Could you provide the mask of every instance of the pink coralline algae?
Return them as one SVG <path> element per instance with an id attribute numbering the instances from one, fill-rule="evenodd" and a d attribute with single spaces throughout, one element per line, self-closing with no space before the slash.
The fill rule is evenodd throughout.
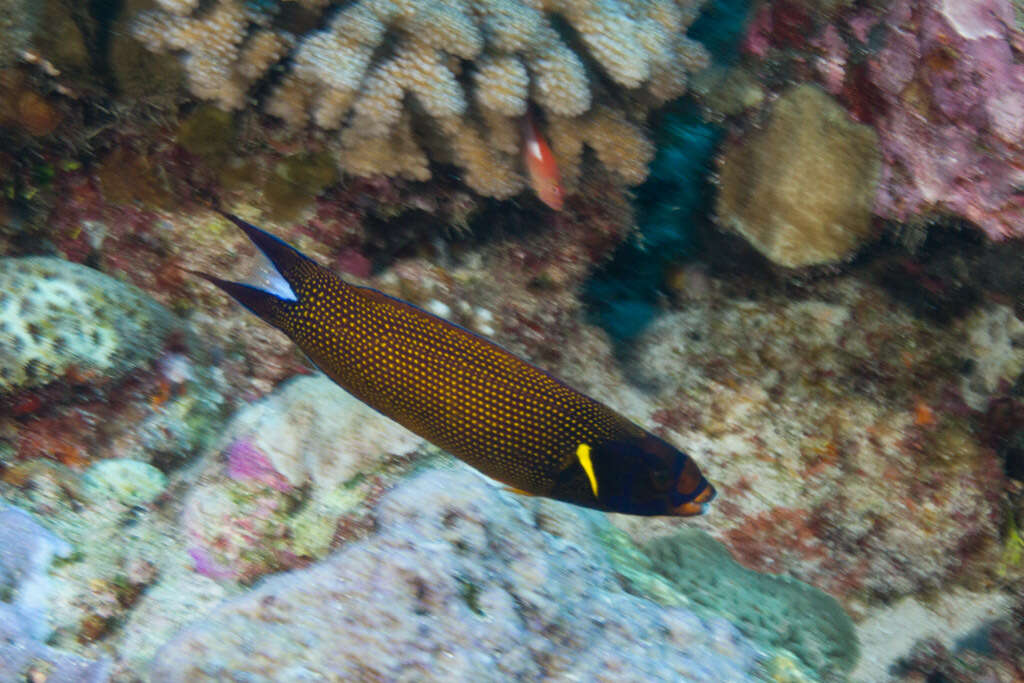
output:
<path id="1" fill-rule="evenodd" d="M 295 565 L 296 559 L 289 551 L 287 521 L 288 495 L 292 488 L 285 478 L 275 469 L 266 455 L 247 439 L 239 437 L 225 451 L 226 462 L 223 470 L 227 477 L 198 488 L 186 499 L 183 522 L 189 542 L 188 552 L 197 573 L 219 580 L 250 580 L 269 571 Z"/>
<path id="2" fill-rule="evenodd" d="M 1014 10 L 1009 0 L 901 0 L 893 4 L 885 17 L 854 16 L 848 19 L 854 49 L 862 52 L 879 33 L 884 36 L 881 49 L 869 57 L 864 65 L 849 66 L 842 94 L 853 113 L 869 111 L 879 135 L 885 163 L 875 211 L 883 217 L 903 221 L 919 216 L 953 215 L 971 221 L 994 240 L 1024 236 L 1024 53 L 1024 33 L 1015 23 Z M 817 42 L 826 55 L 818 60 L 818 72 L 825 85 L 837 90 L 837 67 L 847 63 L 845 48 L 827 29 Z M 869 42 L 857 45 L 858 36 L 864 36 Z"/>
<path id="3" fill-rule="evenodd" d="M 231 569 L 221 564 L 215 560 L 209 551 L 204 548 L 196 546 L 189 549 L 188 553 L 193 562 L 193 570 L 200 574 L 218 580 L 226 580 L 235 578 L 235 572 Z"/>
<path id="4" fill-rule="evenodd" d="M 248 481 L 257 483 L 282 492 L 287 492 L 291 487 L 287 481 L 280 473 L 276 471 L 267 457 L 247 439 L 240 439 L 233 442 L 226 451 L 228 476 L 235 481 L 244 482 Z"/>
<path id="5" fill-rule="evenodd" d="M 834 18 L 805 11 L 798 2 L 782 0 L 762 4 L 751 20 L 742 46 L 749 65 L 765 83 L 785 72 L 794 81 L 813 79 L 844 104 L 854 119 L 877 129 L 884 162 L 873 211 L 881 218 L 901 222 L 926 221 L 951 217 L 972 223 L 994 241 L 1024 236 L 1024 33 L 1011 0 L 896 0 L 890 3 L 866 3 L 839 8 Z"/>

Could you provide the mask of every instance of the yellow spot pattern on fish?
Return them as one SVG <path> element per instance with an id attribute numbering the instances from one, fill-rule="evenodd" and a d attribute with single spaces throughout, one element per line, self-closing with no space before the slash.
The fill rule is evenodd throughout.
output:
<path id="1" fill-rule="evenodd" d="M 350 285 L 324 271 L 311 269 L 297 293 L 299 301 L 283 314 L 277 324 L 338 384 L 374 408 L 502 482 L 530 492 L 549 492 L 554 475 L 569 466 L 580 442 L 635 436 L 641 431 L 628 420 L 486 340 L 379 291 Z M 592 466 L 588 472 L 594 486 Z"/>
<path id="2" fill-rule="evenodd" d="M 203 275 L 267 322 L 284 332 L 335 382 L 371 407 L 513 489 L 596 508 L 636 514 L 699 515 L 715 493 L 690 458 L 618 413 L 482 337 L 409 304 L 372 289 L 349 284 L 279 240 L 228 215 L 260 247 L 294 292 L 294 299 L 283 299 L 257 287 Z"/>

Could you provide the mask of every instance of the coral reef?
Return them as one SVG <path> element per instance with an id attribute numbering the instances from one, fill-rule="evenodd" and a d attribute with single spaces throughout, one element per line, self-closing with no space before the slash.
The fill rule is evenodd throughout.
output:
<path id="1" fill-rule="evenodd" d="M 914 0 L 900 0 L 863 30 L 886 27 L 884 47 L 868 61 L 868 77 L 861 89 L 872 89 L 882 152 L 886 160 L 876 211 L 898 220 L 938 213 L 951 213 L 979 226 L 992 240 L 1024 235 L 1024 202 L 1019 191 L 1024 178 L 1024 65 L 1018 60 L 1024 39 L 1010 0 L 974 0 L 962 3 L 931 3 Z"/>
<path id="2" fill-rule="evenodd" d="M 153 681 L 182 681 L 200 675 L 216 677 L 227 674 L 272 679 L 303 677 L 349 678 L 468 677 L 498 680 L 559 676 L 587 679 L 612 672 L 631 678 L 678 678 L 698 680 L 740 680 L 754 675 L 759 652 L 721 617 L 699 618 L 684 608 L 664 608 L 623 591 L 601 546 L 588 539 L 590 523 L 608 524 L 584 512 L 557 504 L 531 514 L 519 500 L 501 492 L 464 466 L 421 473 L 384 496 L 378 505 L 374 535 L 349 544 L 317 566 L 266 579 L 257 589 L 196 621 L 158 652 L 151 671 Z"/>
<path id="3" fill-rule="evenodd" d="M 659 392 L 647 396 L 622 380 L 604 337 L 579 324 L 571 292 L 588 267 L 590 248 L 604 254 L 604 242 L 584 244 L 577 233 L 543 232 L 473 247 L 458 244 L 446 266 L 434 255 L 401 258 L 373 282 L 478 330 L 487 330 L 589 392 L 713 464 L 711 478 L 725 485 L 715 506 L 714 531 L 748 566 L 785 572 L 827 589 L 860 615 L 873 613 L 875 600 L 953 584 L 993 582 L 983 564 L 999 554 L 996 519 L 1002 478 L 992 456 L 965 437 L 971 424 L 958 397 L 969 315 L 937 327 L 910 314 L 878 288 L 845 277 L 766 294 L 753 277 L 729 284 L 711 266 L 692 278 L 703 293 L 686 303 L 691 319 L 654 329 L 675 345 L 643 343 L 639 375 Z M 242 658 L 231 644 L 251 639 L 272 655 L 268 672 L 295 652 L 290 647 L 312 633 L 315 653 L 338 645 L 315 614 L 303 622 L 305 606 L 325 596 L 318 583 L 302 596 L 300 582 L 361 563 L 367 556 L 346 553 L 395 542 L 387 506 L 402 493 L 409 467 L 437 465 L 415 442 L 317 375 L 298 378 L 262 402 L 246 407 L 196 467 L 169 470 L 170 489 L 153 503 L 131 508 L 116 500 L 70 495 L 75 480 L 47 461 L 48 476 L 14 492 L 63 525 L 81 557 L 59 568 L 60 579 L 75 585 L 60 602 L 61 627 L 54 645 L 91 657 L 111 651 L 119 674 L 143 678 L 153 652 L 187 621 L 199 619 L 187 634 L 229 623 L 224 648 L 197 660 L 215 667 Z M 523 518 L 522 534 L 557 538 L 537 551 L 556 576 L 577 554 L 561 540 L 588 547 L 579 512 L 544 501 L 512 499 Z M 223 272 L 242 265 L 235 255 L 218 262 L 211 256 L 233 247 L 232 236 L 201 215 L 201 220 L 174 219 L 165 229 L 192 247 L 193 257 Z M 400 555 L 414 565 L 429 564 L 446 515 L 430 507 L 434 486 L 409 492 L 404 505 L 426 507 L 431 525 L 403 532 Z M 580 652 L 570 630 L 599 643 L 582 614 L 598 614 L 612 631 L 621 617 L 606 618 L 605 609 L 632 612 L 634 603 L 600 608 L 584 602 L 546 645 L 538 637 L 535 652 Z M 471 478 L 445 481 L 455 488 L 454 514 L 497 515 L 510 498 Z M 171 384 L 216 383 L 195 353 L 176 349 L 155 363 Z M 645 585 L 624 582 L 632 591 L 671 608 L 662 621 L 701 610 L 673 583 L 657 576 Z M 289 238 L 333 261 L 346 241 L 330 242 L 333 214 L 325 213 L 307 226 L 291 226 Z M 459 568 L 501 576 L 519 566 L 502 554 L 469 554 Z M 490 604 L 473 581 L 443 580 L 438 599 Z M 398 598 L 390 618 L 433 629 L 440 619 L 416 613 L 420 603 Z M 977 335 L 975 357 L 1006 354 L 1010 338 Z M 258 600 L 271 595 L 287 602 L 283 624 L 253 624 L 272 607 Z M 766 664 L 779 679 L 807 663 L 781 652 Z M 631 531 L 644 538 L 678 531 L 669 521 L 645 520 Z M 165 649 L 158 662 L 179 662 L 185 647 L 206 647 L 184 637 Z M 229 371 L 238 374 L 274 358 L 251 351 Z M 388 544 L 368 571 L 387 571 L 393 547 Z M 587 579 L 604 576 L 587 563 L 564 571 Z M 287 341 L 267 334 L 262 344 L 285 357 Z M 137 579 L 140 556 L 153 563 L 155 578 Z M 663 647 L 666 640 L 637 629 L 626 637 L 650 642 Z M 542 609 L 565 610 L 567 604 L 540 593 Z M 1004 379 L 1014 366 L 998 364 L 984 375 Z M 1001 305 L 983 321 L 1003 321 L 1010 308 Z M 616 556 L 607 571 L 614 576 L 629 571 Z M 251 586 L 257 577 L 313 565 Z M 361 615 L 346 621 L 359 644 Z M 714 680 L 718 672 L 692 669 L 692 677 Z M 225 357 L 243 357 L 240 338 Z M 457 643 L 462 633 L 431 631 Z M 636 677 L 658 676 L 639 663 Z M 502 526 L 492 534 L 520 541 Z M 125 457 L 149 461 L 147 451 Z"/>
<path id="4" fill-rule="evenodd" d="M 133 33 L 152 50 L 181 52 L 191 93 L 229 110 L 243 109 L 255 85 L 287 56 L 290 68 L 273 87 L 265 103 L 266 111 L 296 127 L 312 122 L 319 128 L 337 131 L 342 168 L 355 175 L 385 174 L 422 180 L 431 177 L 427 159 L 454 163 L 463 169 L 466 183 L 481 194 L 505 198 L 519 192 L 524 182 L 518 166 L 518 120 L 532 103 L 546 113 L 547 130 L 565 179 L 579 178 L 583 147 L 591 147 L 604 165 L 630 186 L 643 181 L 653 150 L 642 128 L 649 108 L 683 94 L 688 76 L 705 66 L 706 52 L 683 34 L 695 17 L 698 3 L 691 0 L 659 0 L 641 4 L 611 0 L 599 3 L 560 0 L 539 6 L 518 0 L 490 0 L 470 3 L 374 1 L 366 0 L 340 8 L 320 2 L 301 3 L 310 16 L 325 13 L 326 25 L 318 30 L 291 33 L 286 14 L 272 2 L 259 5 L 234 0 L 219 0 L 211 7 L 197 10 L 193 2 L 162 3 L 163 10 L 142 14 Z M 555 27 L 562 20 L 578 34 L 580 53 Z M 621 100 L 621 94 L 641 96 L 628 105 Z"/>
<path id="5" fill-rule="evenodd" d="M 54 489 L 74 492 L 70 498 L 87 494 L 144 504 L 155 498 L 153 484 L 200 452 L 219 427 L 226 404 L 222 377 L 210 366 L 210 358 L 184 327 L 183 322 L 137 288 L 85 267 L 52 257 L 5 258 L 0 303 L 2 312 L 0 367 L 6 372 L 0 398 L 0 480 L 30 504 L 49 505 Z M 90 468 L 83 487 L 73 472 Z"/>
<path id="6" fill-rule="evenodd" d="M 133 504 L 148 504 L 159 494 L 164 473 L 182 466 L 207 443 L 220 421 L 225 404 L 222 384 L 203 361 L 204 354 L 183 331 L 182 322 L 140 290 L 86 267 L 53 258 L 4 259 L 0 308 L 3 312 L 0 365 L 4 373 L 0 402 L 0 475 L 5 495 L 17 496 L 26 505 L 45 509 L 90 497 Z M 75 470 L 90 470 L 81 482 Z"/>
<path id="7" fill-rule="evenodd" d="M 110 458 L 140 461 L 169 472 L 185 464 L 211 441 L 222 422 L 227 405 L 223 383 L 210 367 L 195 367 L 193 377 L 185 381 L 160 371 L 136 371 L 123 380 L 97 387 L 94 378 L 71 377 L 43 388 L 18 392 L 0 401 L 0 448 L 9 445 L 12 457 L 4 463 L 10 467 L 2 475 L 7 482 L 27 492 L 39 490 L 33 480 L 46 472 L 38 461 L 46 459 L 74 469 L 83 469 L 96 460 Z"/>
<path id="8" fill-rule="evenodd" d="M 826 15 L 794 10 L 794 1 L 763 3 L 750 25 L 744 45 L 755 79 L 771 85 L 784 80 L 815 81 L 840 100 L 855 119 L 876 129 L 883 163 L 873 212 L 883 218 L 925 226 L 951 216 L 975 225 L 994 241 L 1024 235 L 1024 205 L 1020 192 L 1024 162 L 1024 67 L 1019 60 L 1024 47 L 1024 26 L 1019 18 L 1019 5 L 1009 0 L 967 0 L 955 3 L 903 0 L 891 3 L 854 5 Z"/>
<path id="9" fill-rule="evenodd" d="M 768 125 L 728 145 L 721 159 L 720 182 L 716 210 L 720 223 L 738 232 L 772 261 L 791 268 L 839 261 L 847 257 L 872 235 L 872 208 L 880 167 L 877 138 L 872 128 L 850 121 L 846 112 L 819 87 L 804 84 L 782 94 L 773 105 Z"/>
<path id="10" fill-rule="evenodd" d="M 178 324 L 126 341 L 146 348 L 122 368 L 93 370 L 69 359 L 45 384 L 22 381 L 0 398 L 0 494 L 39 519 L 0 509 L 0 670 L 28 680 L 145 680 L 152 673 L 171 679 L 237 670 L 266 677 L 467 675 L 790 680 L 828 679 L 847 669 L 848 625 L 818 592 L 798 619 L 780 599 L 798 578 L 830 593 L 856 618 L 863 656 L 852 680 L 884 680 L 901 657 L 907 680 L 1020 679 L 1024 437 L 1024 279 L 1019 244 L 986 240 L 1021 234 L 1021 17 L 1006 0 L 869 2 L 782 0 L 757 4 L 742 61 L 733 56 L 747 2 L 718 2 L 693 23 L 696 1 L 440 0 L 135 0 L 84 3 L 0 1 L 0 65 L 7 67 L 27 42 L 4 22 L 42 22 L 52 35 L 0 75 L 0 254 L 57 254 L 134 284 L 189 322 L 192 334 L 176 335 Z M 782 576 L 751 575 L 673 520 L 610 519 L 655 553 L 649 557 L 599 516 L 541 500 L 513 497 L 449 462 L 317 376 L 280 381 L 310 369 L 289 343 L 185 274 L 185 268 L 241 275 L 249 263 L 242 240 L 199 204 L 211 197 L 351 276 L 493 337 L 695 454 L 722 492 L 710 517 L 685 522 L 714 534 L 744 566 Z M 736 236 L 709 228 L 708 164 L 724 128 L 755 140 L 802 83 L 817 83 L 857 121 L 876 130 L 883 168 L 873 211 L 897 222 L 838 277 L 808 281 L 763 264 Z M 460 185 L 450 163 L 481 193 L 504 197 L 520 188 L 518 117 L 532 108 L 577 193 L 561 214 L 482 200 Z M 82 306 L 52 324 L 44 316 L 53 279 L 12 307 L 18 338 L 55 354 L 63 330 L 100 327 L 97 307 Z M 579 294 L 591 272 L 622 247 L 586 287 L 593 316 L 622 343 L 675 304 L 634 349 L 627 382 L 604 334 L 584 324 Z M 686 86 L 702 98 L 659 111 L 651 134 L 643 128 L 652 110 Z M 207 105 L 145 96 L 182 82 Z M 735 577 L 770 590 L 757 604 L 734 594 Z M 691 79 L 704 59 L 705 45 L 722 69 Z M 9 329 L 0 330 L 0 367 L 14 347 Z M 12 295 L 9 263 L 1 262 L 0 294 Z M 224 430 L 221 413 L 238 404 L 238 417 Z M 164 51 L 156 60 L 131 34 Z M 621 187 L 645 180 L 632 201 Z M 952 239 L 936 258 L 932 239 Z M 986 231 L 941 229 L 971 222 Z"/>
<path id="11" fill-rule="evenodd" d="M 0 330 L 7 352 L 0 357 L 0 393 L 41 385 L 73 372 L 79 377 L 115 378 L 151 360 L 178 325 L 173 315 L 138 289 L 83 266 L 47 257 L 0 259 Z"/>

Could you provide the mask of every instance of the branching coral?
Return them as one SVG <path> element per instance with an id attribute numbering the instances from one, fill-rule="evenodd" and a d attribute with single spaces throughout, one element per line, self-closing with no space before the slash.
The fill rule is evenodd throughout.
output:
<path id="1" fill-rule="evenodd" d="M 430 174 L 427 159 L 452 162 L 464 169 L 466 183 L 482 194 L 503 198 L 519 192 L 524 182 L 519 170 L 517 120 L 533 104 L 545 113 L 548 133 L 568 179 L 578 178 L 584 145 L 593 148 L 600 162 L 631 186 L 642 181 L 654 152 L 642 129 L 650 108 L 684 93 L 688 75 L 707 63 L 705 50 L 683 34 L 694 18 L 701 0 L 362 0 L 340 7 L 325 0 L 298 0 L 305 12 L 321 19 L 322 28 L 293 36 L 277 3 L 247 3 L 242 0 L 218 0 L 205 10 L 193 0 L 161 0 L 162 11 L 147 12 L 135 23 L 135 36 L 152 50 L 181 52 L 191 93 L 229 110 L 243 109 L 257 82 L 263 82 L 277 64 L 285 64 L 286 72 L 274 81 L 264 104 L 265 111 L 297 127 L 312 124 L 325 130 L 338 130 L 337 145 L 344 169 L 358 175 L 381 173 L 425 180 Z"/>
<path id="2" fill-rule="evenodd" d="M 214 100 L 226 109 L 240 109 L 246 104 L 245 95 L 251 85 L 282 57 L 289 40 L 288 34 L 261 29 L 250 30 L 262 17 L 240 0 L 222 0 L 200 17 L 178 16 L 189 12 L 195 3 L 188 0 L 164 1 L 160 4 L 173 10 L 174 14 L 152 15 L 135 24 L 135 35 L 151 49 L 183 51 L 187 53 L 184 63 L 190 90 L 200 98 Z"/>

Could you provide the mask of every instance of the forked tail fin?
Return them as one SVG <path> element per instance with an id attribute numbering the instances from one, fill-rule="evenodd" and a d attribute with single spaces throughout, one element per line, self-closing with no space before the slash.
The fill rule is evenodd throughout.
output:
<path id="1" fill-rule="evenodd" d="M 298 301 L 302 288 L 302 284 L 310 271 L 316 269 L 315 263 L 282 240 L 233 215 L 217 210 L 244 232 L 265 257 L 266 265 L 257 275 L 253 284 L 230 281 L 198 271 L 190 271 L 220 288 L 253 313 L 275 327 L 279 326 L 280 316 L 289 305 Z"/>
<path id="2" fill-rule="evenodd" d="M 290 302 L 260 288 L 245 284 L 226 280 L 199 271 L 189 270 L 193 274 L 203 278 L 221 289 L 254 314 L 275 327 L 279 326 L 279 316 L 284 306 L 288 305 Z"/>
<path id="3" fill-rule="evenodd" d="M 218 212 L 242 230 L 269 261 L 273 271 L 270 275 L 277 275 L 284 279 L 284 283 L 274 283 L 271 291 L 286 300 L 296 300 L 299 286 L 310 269 L 316 270 L 317 266 L 312 260 L 293 247 L 277 237 L 231 214 L 218 210 Z M 286 291 L 277 291 L 276 287 L 283 286 Z"/>

